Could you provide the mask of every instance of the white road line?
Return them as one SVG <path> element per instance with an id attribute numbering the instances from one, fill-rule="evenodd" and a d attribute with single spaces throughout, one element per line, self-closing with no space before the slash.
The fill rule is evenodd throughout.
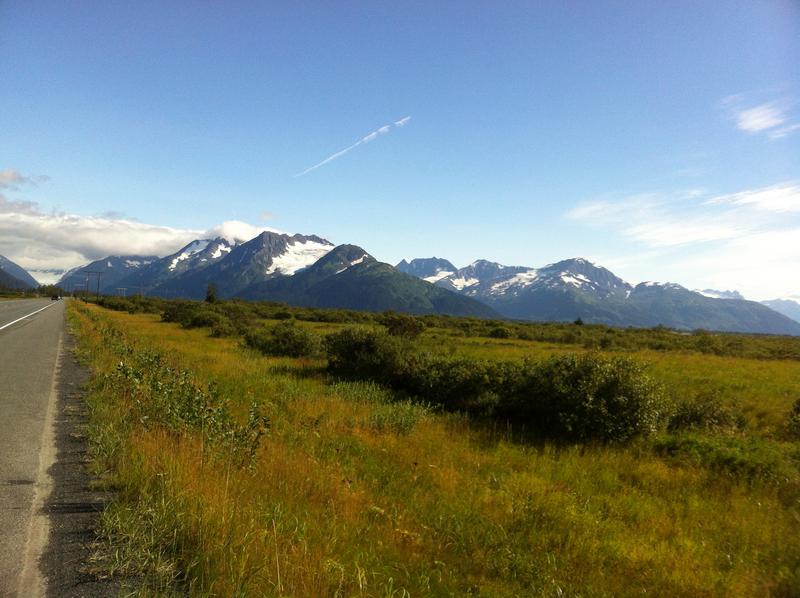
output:
<path id="1" fill-rule="evenodd" d="M 54 303 L 50 304 L 46 306 L 28 314 L 19 318 L 0 327 L 0 331 L 18 322 L 38 313 L 54 305 Z"/>

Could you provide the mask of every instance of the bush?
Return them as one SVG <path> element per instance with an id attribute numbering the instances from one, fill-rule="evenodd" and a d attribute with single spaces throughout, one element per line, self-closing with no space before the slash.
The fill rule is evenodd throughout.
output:
<path id="1" fill-rule="evenodd" d="M 791 434 L 795 437 L 800 439 L 800 398 L 794 402 L 792 409 L 789 416 L 788 427 Z"/>
<path id="2" fill-rule="evenodd" d="M 395 403 L 376 406 L 370 413 L 365 423 L 366 427 L 378 432 L 390 432 L 400 435 L 408 434 L 418 422 L 423 421 L 429 417 L 430 409 L 424 405 L 416 404 L 410 401 L 400 401 Z"/>
<path id="3" fill-rule="evenodd" d="M 499 326 L 491 329 L 487 335 L 491 338 L 502 339 L 507 339 L 512 338 L 513 334 L 509 328 L 501 326 Z"/>
<path id="4" fill-rule="evenodd" d="M 386 312 L 379 322 L 386 327 L 388 334 L 409 339 L 415 339 L 425 330 L 426 326 L 423 320 L 416 317 L 390 312 Z"/>
<path id="5" fill-rule="evenodd" d="M 750 481 L 775 482 L 781 483 L 789 479 L 796 479 L 798 473 L 796 462 L 777 445 L 764 439 L 735 436 L 707 437 L 689 433 L 682 433 L 675 436 L 670 436 L 654 443 L 654 450 L 660 454 L 680 462 L 686 462 L 702 466 L 708 469 Z"/>
<path id="6" fill-rule="evenodd" d="M 161 320 L 165 322 L 172 322 L 187 326 L 190 321 L 196 312 L 192 302 L 180 300 L 182 301 L 166 302 L 161 315 Z"/>
<path id="7" fill-rule="evenodd" d="M 719 431 L 744 427 L 743 417 L 734 413 L 728 406 L 724 405 L 716 394 L 703 394 L 678 404 L 674 413 L 669 420 L 668 431 L 691 430 Z"/>
<path id="8" fill-rule="evenodd" d="M 382 332 L 378 332 L 364 328 L 352 327 L 327 336 L 324 343 L 328 358 L 328 369 L 331 374 L 345 379 L 356 380 L 370 380 L 383 384 L 392 385 L 401 370 L 405 348 L 399 339 Z"/>
<path id="9" fill-rule="evenodd" d="M 625 442 L 636 436 L 652 433 L 665 418 L 667 409 L 659 387 L 645 372 L 644 366 L 627 358 L 608 359 L 593 355 L 556 357 L 538 364 L 474 360 L 470 358 L 432 355 L 413 350 L 411 345 L 387 334 L 366 329 L 349 328 L 326 338 L 329 373 L 346 379 L 374 381 L 428 403 L 480 416 L 496 416 L 521 422 L 544 435 L 569 440 L 597 440 L 605 442 Z"/>
<path id="10" fill-rule="evenodd" d="M 262 328 L 245 333 L 245 343 L 266 355 L 294 357 L 312 357 L 320 354 L 321 340 L 319 336 L 298 326 L 294 321 L 286 321 L 278 324 L 269 329 Z"/>
<path id="11" fill-rule="evenodd" d="M 628 358 L 619 357 L 608 359 L 592 354 L 557 356 L 530 367 L 516 395 L 506 406 L 506 415 L 525 423 L 549 436 L 570 440 L 596 440 L 613 443 L 628 441 L 637 436 L 653 433 L 665 418 L 666 406 L 661 389 L 646 373 L 645 366 Z"/>

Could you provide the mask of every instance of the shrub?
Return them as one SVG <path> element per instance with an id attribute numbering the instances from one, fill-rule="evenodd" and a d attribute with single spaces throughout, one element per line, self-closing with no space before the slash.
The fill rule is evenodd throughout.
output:
<path id="1" fill-rule="evenodd" d="M 392 385 L 402 368 L 403 354 L 405 348 L 400 340 L 385 333 L 362 328 L 351 327 L 325 337 L 324 345 L 328 356 L 328 370 L 335 376 L 352 380 L 370 380 L 383 384 Z"/>
<path id="2" fill-rule="evenodd" d="M 321 339 L 315 334 L 298 326 L 294 321 L 286 321 L 278 324 L 269 329 L 262 328 L 248 332 L 245 336 L 245 343 L 266 355 L 294 357 L 311 357 L 319 354 L 321 347 Z"/>
<path id="3" fill-rule="evenodd" d="M 791 412 L 790 410 L 788 425 L 790 433 L 797 438 L 800 438 L 800 398 L 794 402 Z"/>
<path id="4" fill-rule="evenodd" d="M 598 440 L 602 442 L 626 442 L 637 436 L 653 433 L 665 417 L 666 406 L 660 387 L 646 373 L 645 366 L 628 358 L 618 357 L 610 359 L 591 354 L 553 357 L 530 367 L 516 395 L 506 406 L 507 414 L 550 436 L 571 440 Z"/>
<path id="5" fill-rule="evenodd" d="M 388 334 L 395 336 L 411 339 L 417 338 L 426 328 L 424 321 L 419 318 L 412 316 L 390 312 L 386 312 L 379 322 L 386 327 Z"/>
<path id="6" fill-rule="evenodd" d="M 761 438 L 751 438 L 739 436 L 708 437 L 689 433 L 682 433 L 675 436 L 670 436 L 654 443 L 654 450 L 660 454 L 678 461 L 700 465 L 706 468 L 750 481 L 783 482 L 788 479 L 796 479 L 798 473 L 796 462 L 782 450 L 780 446 Z"/>
<path id="7" fill-rule="evenodd" d="M 668 424 L 668 431 L 687 430 L 699 430 L 714 431 L 727 430 L 744 426 L 744 420 L 742 416 L 736 414 L 720 400 L 716 394 L 701 394 L 687 401 L 678 403 L 675 412 L 671 417 Z"/>
<path id="8" fill-rule="evenodd" d="M 501 326 L 499 326 L 491 329 L 487 335 L 491 338 L 502 339 L 507 339 L 512 338 L 513 334 L 509 328 Z"/>
<path id="9" fill-rule="evenodd" d="M 423 421 L 429 417 L 430 409 L 424 405 L 416 404 L 410 401 L 401 401 L 390 404 L 379 405 L 372 410 L 366 421 L 366 427 L 378 432 L 392 432 L 399 435 L 408 434 L 418 422 Z"/>
<path id="10" fill-rule="evenodd" d="M 230 319 L 220 313 L 206 309 L 196 309 L 193 314 L 189 317 L 188 322 L 184 322 L 183 326 L 187 328 L 199 328 L 204 327 L 211 328 L 217 326 L 230 325 Z"/>
<path id="11" fill-rule="evenodd" d="M 215 323 L 211 327 L 210 336 L 216 338 L 237 336 L 240 332 L 229 318 L 224 318 Z"/>
<path id="12" fill-rule="evenodd" d="M 168 302 L 165 305 L 161 315 L 161 320 L 165 322 L 170 322 L 179 323 L 186 326 L 196 312 L 191 301 L 180 301 Z"/>

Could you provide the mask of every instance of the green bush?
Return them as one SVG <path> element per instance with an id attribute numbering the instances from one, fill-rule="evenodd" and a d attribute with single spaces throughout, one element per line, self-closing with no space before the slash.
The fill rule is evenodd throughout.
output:
<path id="1" fill-rule="evenodd" d="M 716 394 L 701 394 L 691 399 L 677 404 L 675 411 L 670 418 L 668 425 L 668 431 L 690 430 L 720 431 L 744 427 L 744 418 L 740 415 L 735 414 L 731 409 L 722 402 Z"/>
<path id="2" fill-rule="evenodd" d="M 408 434 L 418 422 L 423 421 L 429 417 L 430 411 L 428 407 L 407 400 L 377 406 L 371 411 L 365 423 L 367 427 L 378 432 L 392 432 L 399 435 Z"/>
<path id="3" fill-rule="evenodd" d="M 351 380 L 369 380 L 392 386 L 396 383 L 397 373 L 402 371 L 406 350 L 401 340 L 386 333 L 358 327 L 350 327 L 326 337 L 324 344 L 328 358 L 328 371 L 335 376 Z"/>
<path id="4" fill-rule="evenodd" d="M 284 321 L 270 328 L 262 328 L 251 331 L 245 334 L 245 343 L 249 346 L 258 350 L 266 355 L 293 357 L 312 357 L 318 355 L 321 349 L 321 340 L 319 336 L 299 326 L 293 321 Z"/>
<path id="5" fill-rule="evenodd" d="M 750 481 L 775 482 L 783 482 L 789 479 L 796 479 L 798 474 L 796 456 L 789 455 L 778 445 L 761 438 L 734 436 L 722 436 L 712 437 L 690 433 L 681 434 L 667 437 L 654 443 L 654 450 L 658 453 L 677 461 L 699 465 L 711 470 L 723 473 Z"/>
<path id="6" fill-rule="evenodd" d="M 494 416 L 517 422 L 547 437 L 581 441 L 625 442 L 636 436 L 652 433 L 664 421 L 667 410 L 660 388 L 645 372 L 644 366 L 627 358 L 608 359 L 593 355 L 556 357 L 538 364 L 476 360 L 469 358 L 432 355 L 414 350 L 413 346 L 387 334 L 366 329 L 349 328 L 326 338 L 329 373 L 345 379 L 373 381 L 405 394 L 452 411 L 460 411 L 479 416 Z"/>
<path id="7" fill-rule="evenodd" d="M 794 403 L 789 415 L 788 426 L 790 433 L 795 437 L 800 439 L 800 397 Z"/>
<path id="8" fill-rule="evenodd" d="M 489 338 L 504 339 L 508 339 L 513 337 L 513 332 L 508 328 L 503 326 L 499 326 L 491 329 L 488 334 Z"/>
<path id="9" fill-rule="evenodd" d="M 388 312 L 381 317 L 380 323 L 386 327 L 388 334 L 395 336 L 411 339 L 415 339 L 425 330 L 426 326 L 423 320 L 417 317 L 392 312 Z"/>
<path id="10" fill-rule="evenodd" d="M 196 309 L 193 303 L 189 301 L 178 300 L 180 301 L 167 302 L 164 306 L 161 316 L 161 321 L 168 322 L 178 323 L 184 326 L 187 326 L 196 313 Z"/>
<path id="11" fill-rule="evenodd" d="M 619 357 L 609 359 L 593 354 L 556 356 L 530 366 L 520 387 L 513 398 L 503 404 L 505 415 L 551 437 L 582 441 L 591 440 L 614 443 L 628 441 L 637 436 L 654 433 L 665 418 L 667 409 L 660 386 L 647 375 L 645 366 L 629 358 Z"/>

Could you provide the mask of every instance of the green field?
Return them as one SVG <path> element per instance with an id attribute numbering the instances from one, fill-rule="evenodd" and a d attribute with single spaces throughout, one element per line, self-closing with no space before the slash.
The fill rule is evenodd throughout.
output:
<path id="1" fill-rule="evenodd" d="M 279 306 L 193 305 L 176 310 L 159 301 L 107 302 L 116 311 L 70 301 L 70 321 L 80 340 L 80 357 L 94 369 L 89 394 L 92 451 L 100 484 L 117 490 L 116 499 L 103 515 L 97 567 L 126 578 L 143 593 L 230 596 L 626 596 L 792 596 L 800 594 L 800 443 L 790 423 L 791 406 L 800 398 L 800 339 L 608 329 L 590 326 L 498 323 L 431 317 L 422 319 L 421 334 L 401 346 L 443 368 L 452 363 L 491 369 L 493 364 L 541 363 L 554 355 L 585 354 L 598 362 L 620 356 L 647 364 L 647 377 L 661 388 L 662 414 L 657 426 L 623 442 L 577 441 L 530 429 L 502 416 L 503 397 L 497 400 L 498 412 L 443 408 L 434 400 L 364 380 L 338 380 L 326 370 L 326 350 L 318 348 L 303 357 L 268 356 L 242 342 L 244 333 L 260 329 L 267 340 L 280 322 L 313 334 L 311 341 L 348 329 L 383 330 L 381 315 L 312 311 Z M 716 405 L 698 425 L 676 426 L 681 405 Z"/>

